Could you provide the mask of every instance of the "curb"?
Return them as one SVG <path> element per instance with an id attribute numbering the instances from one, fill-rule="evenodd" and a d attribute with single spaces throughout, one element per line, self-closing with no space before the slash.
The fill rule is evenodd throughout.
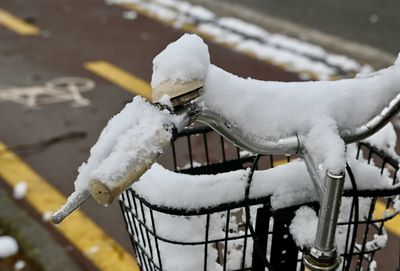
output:
<path id="1" fill-rule="evenodd" d="M 222 0 L 217 1 L 213 0 L 187 0 L 187 1 L 204 7 L 221 16 L 231 16 L 239 18 L 264 28 L 272 32 L 277 32 L 303 40 L 320 46 L 331 52 L 345 55 L 354 59 L 363 64 L 368 64 L 372 66 L 376 69 L 384 68 L 393 64 L 396 58 L 392 55 L 382 50 L 363 44 L 347 40 L 322 32 L 318 30 L 306 27 L 290 21 L 272 16 L 244 6 L 239 4 L 230 3 Z"/>
<path id="2" fill-rule="evenodd" d="M 24 254 L 39 271 L 83 271 L 70 257 L 64 249 L 52 237 L 43 226 L 29 216 L 26 212 L 16 205 L 4 190 L 4 189 L 0 187 L 0 227 L 6 232 L 15 238 L 18 242 L 20 249 Z"/>

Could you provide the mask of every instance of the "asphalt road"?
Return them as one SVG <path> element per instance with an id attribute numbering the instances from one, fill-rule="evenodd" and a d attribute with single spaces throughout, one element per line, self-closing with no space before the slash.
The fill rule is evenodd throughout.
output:
<path id="1" fill-rule="evenodd" d="M 44 100 L 42 105 L 30 108 L 26 93 L 25 99 L 14 101 L 0 101 L 0 140 L 18 155 L 36 171 L 65 195 L 69 195 L 73 190 L 73 184 L 79 165 L 88 158 L 90 147 L 95 143 L 101 130 L 110 118 L 132 99 L 133 94 L 87 70 L 84 64 L 91 61 L 105 60 L 146 81 L 151 79 L 152 60 L 165 46 L 182 35 L 180 30 L 140 15 L 134 20 L 122 19 L 122 7 L 105 5 L 103 0 L 37 0 L 33 1 L 15 0 L 5 0 L 0 3 L 0 7 L 40 28 L 42 34 L 35 36 L 21 36 L 0 26 L 0 85 L 2 90 L 11 88 L 28 89 L 27 94 L 38 86 L 40 90 L 53 79 L 69 77 L 83 77 L 94 82 L 93 88 L 82 93 L 80 108 L 71 99 L 64 102 L 52 102 Z M 208 42 L 213 63 L 243 77 L 251 77 L 259 79 L 288 81 L 299 80 L 297 75 L 267 63 L 235 52 L 212 42 Z M 117 203 L 105 209 L 91 201 L 82 206 L 82 210 L 113 238 L 130 252 L 131 248 Z"/>
<path id="2" fill-rule="evenodd" d="M 247 6 L 260 12 L 283 18 L 289 21 L 303 25 L 313 29 L 318 29 L 324 32 L 353 41 L 379 48 L 391 54 L 396 55 L 400 52 L 400 38 L 397 33 L 400 26 L 400 18 L 397 13 L 400 11 L 400 2 L 395 0 L 383 0 L 379 1 L 371 0 L 348 0 L 330 1 L 308 0 L 285 0 L 281 1 L 247 0 L 229 0 L 229 2 Z"/>
<path id="3" fill-rule="evenodd" d="M 1 2 L 0 7 L 37 26 L 42 30 L 41 35 L 28 37 L 19 35 L 0 26 L 0 84 L 3 90 L 12 88 L 27 89 L 31 91 L 33 87 L 42 87 L 52 79 L 67 77 L 83 77 L 95 82 L 95 88 L 82 94 L 91 103 L 87 106 L 75 107 L 72 102 L 54 103 L 46 103 L 31 109 L 25 102 L 0 101 L 0 140 L 17 154 L 37 172 L 64 194 L 69 195 L 74 189 L 73 184 L 79 165 L 88 158 L 90 148 L 96 141 L 101 130 L 112 116 L 121 110 L 126 103 L 132 100 L 133 94 L 101 78 L 85 69 L 84 63 L 97 60 L 105 60 L 147 81 L 151 78 L 152 60 L 166 45 L 180 37 L 183 33 L 178 30 L 142 16 L 132 21 L 122 18 L 123 8 L 106 5 L 103 0 L 80 1 L 76 0 L 54 0 L 16 1 L 7 0 Z M 245 77 L 274 80 L 299 80 L 296 75 L 209 42 L 213 63 Z M 81 209 L 125 248 L 131 252 L 130 242 L 127 235 L 118 204 L 104 208 L 90 200 Z M 46 142 L 57 142 L 54 144 L 46 144 Z"/>

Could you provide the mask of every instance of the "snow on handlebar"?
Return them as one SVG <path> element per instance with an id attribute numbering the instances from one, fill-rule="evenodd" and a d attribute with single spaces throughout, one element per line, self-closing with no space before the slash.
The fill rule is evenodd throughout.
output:
<path id="1" fill-rule="evenodd" d="M 314 159 L 314 163 L 326 169 L 337 165 L 344 166 L 344 145 L 360 140 L 372 134 L 384 126 L 400 109 L 400 61 L 396 61 L 393 66 L 367 76 L 328 82 L 273 82 L 239 78 L 211 64 L 207 47 L 201 39 L 194 35 L 185 35 L 177 41 L 171 44 L 153 60 L 152 105 L 140 97 L 136 97 L 118 114 L 111 119 L 103 130 L 96 144 L 92 147 L 88 161 L 81 166 L 75 184 L 75 191 L 64 206 L 53 216 L 53 222 L 58 223 L 84 202 L 90 195 L 101 204 L 108 205 L 143 174 L 147 171 L 169 145 L 174 132 L 178 132 L 197 119 L 210 126 L 238 146 L 258 154 L 280 154 L 305 153 L 305 147 Z M 327 138 L 334 139 L 330 147 L 324 150 L 323 158 L 319 158 L 318 148 L 307 142 L 307 137 L 318 138 L 319 131 L 327 131 Z M 337 159 L 326 159 L 331 155 L 331 150 L 335 150 Z M 165 107 L 153 106 L 164 103 Z"/>

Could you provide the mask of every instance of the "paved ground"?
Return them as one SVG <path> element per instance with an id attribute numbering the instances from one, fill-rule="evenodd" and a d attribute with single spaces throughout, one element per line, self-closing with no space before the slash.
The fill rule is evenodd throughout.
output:
<path id="1" fill-rule="evenodd" d="M 243 1 L 239 0 L 230 0 L 229 2 L 247 6 L 263 13 L 283 18 L 290 21 L 340 37 L 379 48 L 392 54 L 397 55 L 400 50 L 400 38 L 396 33 L 400 25 L 400 20 L 398 14 L 400 7 L 400 2 L 389 0 L 378 1 L 370 0 L 330 1 L 307 0 L 299 1 L 294 0 L 276 1 L 250 0 Z"/>
<path id="2" fill-rule="evenodd" d="M 102 78 L 85 68 L 85 63 L 101 60 L 116 66 L 148 82 L 151 76 L 152 58 L 168 44 L 182 35 L 181 31 L 140 14 L 134 21 L 122 19 L 123 8 L 116 6 L 106 6 L 102 0 L 81 1 L 77 0 L 37 0 L 28 2 L 21 0 L 6 0 L 1 3 L 0 7 L 34 25 L 40 29 L 40 34 L 29 36 L 20 35 L 0 26 L 0 91 L 9 91 L 16 88 L 24 90 L 19 96 L 12 96 L 13 101 L 0 101 L 0 140 L 41 176 L 63 194 L 68 196 L 73 190 L 73 181 L 76 176 L 78 166 L 87 159 L 89 150 L 109 118 L 121 110 L 125 103 L 131 100 L 134 94 Z M 299 79 L 297 75 L 208 41 L 213 63 L 241 76 L 262 79 L 290 81 Z M 82 210 L 124 248 L 132 251 L 117 203 L 105 209 L 90 201 L 83 206 Z M 56 93 L 49 100 L 49 87 L 57 83 L 51 80 L 64 77 L 58 86 L 73 82 L 84 86 L 88 90 L 73 98 Z M 29 93 L 44 90 L 37 100 L 29 99 Z M 82 77 L 87 78 L 83 83 L 70 78 L 65 77 Z M 82 263 L 87 270 L 99 268 L 87 263 Z M 70 247 L 69 243 L 63 240 L 63 246 Z"/>
<path id="3" fill-rule="evenodd" d="M 40 28 L 42 33 L 36 36 L 21 36 L 0 26 L 0 49 L 0 76 L 3 89 L 10 89 L 10 86 L 21 87 L 43 86 L 52 79 L 67 77 L 84 77 L 94 81 L 95 88 L 81 95 L 90 100 L 90 105 L 76 108 L 72 102 L 45 104 L 30 109 L 26 104 L 2 101 L 0 109 L 0 140 L 17 154 L 45 179 L 67 196 L 72 192 L 78 166 L 87 159 L 89 150 L 110 117 L 121 110 L 125 103 L 132 99 L 133 94 L 98 77 L 84 68 L 84 63 L 96 60 L 105 60 L 147 81 L 151 78 L 152 58 L 169 43 L 177 39 L 183 33 L 145 17 L 140 16 L 133 22 L 122 18 L 122 8 L 106 6 L 102 0 L 92 0 L 83 2 L 78 0 L 64 0 L 60 1 L 38 0 L 33 2 L 17 1 L 2 2 L 1 7 L 19 17 L 29 21 Z M 214 63 L 231 70 L 237 74 L 263 79 L 296 80 L 298 76 L 211 43 L 210 48 Z M 82 209 L 113 238 L 130 252 L 131 248 L 117 203 L 105 209 L 90 201 Z M 46 142 L 56 142 L 56 144 L 46 144 Z"/>

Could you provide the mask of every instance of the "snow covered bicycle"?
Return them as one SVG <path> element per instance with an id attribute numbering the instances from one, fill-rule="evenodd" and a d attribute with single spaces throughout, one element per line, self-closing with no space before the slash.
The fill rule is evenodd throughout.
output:
<path id="1" fill-rule="evenodd" d="M 210 64 L 207 46 L 196 35 L 186 35 L 171 45 L 155 58 L 152 82 L 154 106 L 138 96 L 109 122 L 91 152 L 90 159 L 80 167 L 75 186 L 76 190 L 64 207 L 52 217 L 56 224 L 91 196 L 105 206 L 122 194 L 121 205 L 140 265 L 143 270 L 287 270 L 351 270 L 362 270 L 365 258 L 369 267 L 374 268 L 374 254 L 385 242 L 384 222 L 397 214 L 399 205 L 394 197 L 399 192 L 396 180 L 398 159 L 391 155 L 381 155 L 384 161 L 381 171 L 363 160 L 358 151 L 359 161 L 355 159 L 353 143 L 368 137 L 384 127 L 400 109 L 400 64 L 396 62 L 392 67 L 366 76 L 333 82 L 280 83 L 238 78 Z M 170 172 L 157 165 L 152 166 L 159 157 L 181 133 L 194 133 L 184 129 L 196 120 L 206 124 L 236 146 L 251 153 L 229 161 L 223 157 L 222 162 L 212 163 L 206 158 L 206 165 L 194 167 L 191 159 L 191 174 L 230 172 L 214 175 L 189 176 Z M 302 158 L 286 165 L 263 171 L 256 170 L 260 156 L 294 155 Z M 390 196 L 384 209 L 389 210 L 382 219 L 375 219 L 372 215 L 376 200 L 379 196 Z M 363 242 L 357 243 L 357 231 L 361 223 L 365 232 Z M 377 227 L 377 237 L 371 241 L 366 241 L 373 227 Z M 358 260 L 354 267 L 352 259 L 358 255 Z M 250 161 L 251 169 L 242 169 Z M 372 206 L 365 211 L 359 206 Z M 351 199 L 342 201 L 342 194 Z M 204 136 L 205 130 L 196 131 Z M 189 146 L 189 159 L 193 158 Z M 385 169 L 390 163 L 392 171 Z M 214 152 L 205 153 L 207 158 Z"/>

